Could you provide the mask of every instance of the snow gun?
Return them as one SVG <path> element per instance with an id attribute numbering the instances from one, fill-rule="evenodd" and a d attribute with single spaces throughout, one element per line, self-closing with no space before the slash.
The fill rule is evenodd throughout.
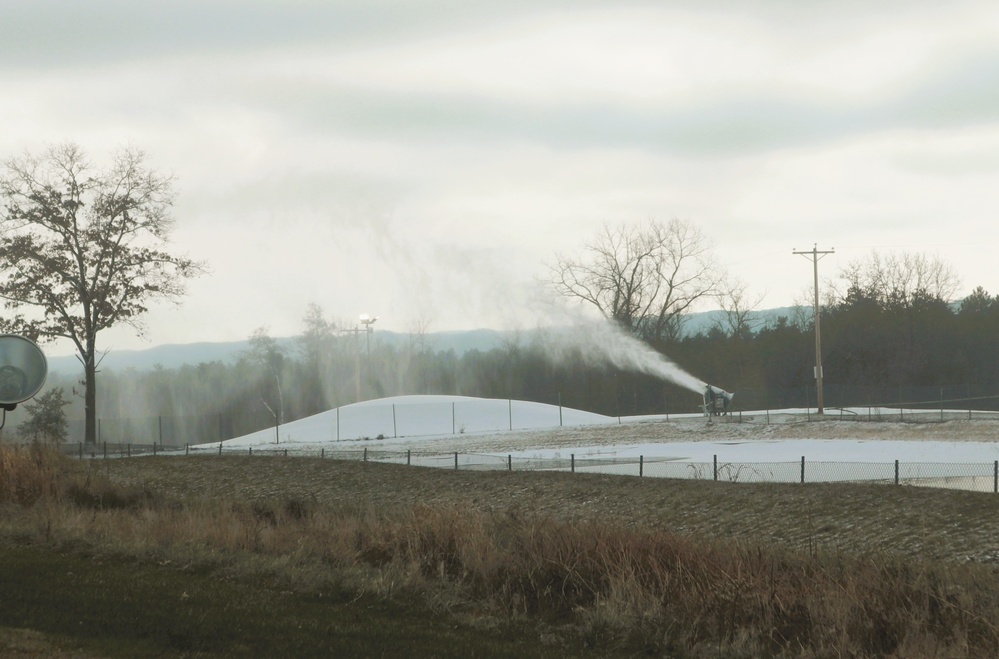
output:
<path id="1" fill-rule="evenodd" d="M 719 388 L 709 385 L 705 385 L 703 396 L 704 403 L 702 407 L 706 416 L 718 416 L 728 414 L 734 394 L 730 393 Z"/>

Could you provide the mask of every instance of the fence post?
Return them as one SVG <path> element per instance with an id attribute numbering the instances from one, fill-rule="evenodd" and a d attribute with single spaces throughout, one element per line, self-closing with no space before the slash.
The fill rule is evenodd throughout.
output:
<path id="1" fill-rule="evenodd" d="M 407 453 L 406 462 L 407 466 L 411 466 L 411 450 L 407 449 Z"/>
<path id="2" fill-rule="evenodd" d="M 324 459 L 325 457 L 325 448 L 321 448 L 321 459 Z"/>
<path id="3" fill-rule="evenodd" d="M 559 417 L 559 427 L 563 427 L 563 420 L 562 401 L 561 394 L 559 391 L 558 395 Z"/>
<path id="4" fill-rule="evenodd" d="M 507 461 L 508 471 L 512 471 L 512 456 L 513 455 L 509 454 L 508 455 Z"/>
<path id="5" fill-rule="evenodd" d="M 367 455 L 368 451 L 366 447 L 363 450 L 363 461 L 367 462 Z"/>
<path id="6" fill-rule="evenodd" d="M 250 446 L 248 450 L 248 455 L 251 456 L 252 456 L 252 446 Z"/>
<path id="7" fill-rule="evenodd" d="M 993 489 L 994 493 L 999 493 L 999 460 L 994 462 L 993 483 Z"/>
<path id="8" fill-rule="evenodd" d="M 222 456 L 223 444 L 220 440 L 219 449 L 219 456 Z"/>
<path id="9" fill-rule="evenodd" d="M 716 481 L 718 480 L 718 465 L 717 456 L 716 453 L 713 457 L 713 480 Z"/>
<path id="10" fill-rule="evenodd" d="M 769 409 L 767 409 L 766 412 L 766 421 L 767 425 L 770 425 L 770 420 Z"/>
<path id="11" fill-rule="evenodd" d="M 455 402 L 452 402 L 452 430 L 452 435 L 456 434 L 456 421 Z"/>
<path id="12" fill-rule="evenodd" d="M 454 466 L 455 470 L 458 470 L 458 462 L 459 456 L 458 452 L 454 452 Z"/>
<path id="13" fill-rule="evenodd" d="M 639 457 L 639 476 L 643 478 L 643 472 L 644 462 L 643 457 L 641 454 Z"/>
<path id="14" fill-rule="evenodd" d="M 509 421 L 509 428 L 512 432 L 512 399 L 508 399 Z"/>
<path id="15" fill-rule="evenodd" d="M 895 485 L 899 485 L 899 460 L 896 459 L 894 462 L 894 481 Z"/>
<path id="16" fill-rule="evenodd" d="M 190 445 L 189 443 L 185 443 L 185 456 L 189 455 L 189 451 Z"/>
<path id="17" fill-rule="evenodd" d="M 287 457 L 288 455 L 288 450 L 286 447 L 284 450 L 284 457 Z"/>
<path id="18" fill-rule="evenodd" d="M 83 457 L 83 442 L 79 442 L 79 458 L 82 459 Z"/>
<path id="19" fill-rule="evenodd" d="M 571 472 L 574 473 L 575 471 L 575 463 L 574 454 L 571 454 Z"/>
<path id="20" fill-rule="evenodd" d="M 131 443 L 127 444 L 127 457 L 131 457 L 131 453 L 130 449 L 131 447 Z"/>
<path id="21" fill-rule="evenodd" d="M 397 422 L 396 411 L 396 406 L 394 403 L 392 406 L 393 424 L 394 438 L 398 438 Z"/>
<path id="22" fill-rule="evenodd" d="M 805 456 L 802 456 L 801 459 L 800 477 L 800 481 L 802 484 L 805 483 Z"/>

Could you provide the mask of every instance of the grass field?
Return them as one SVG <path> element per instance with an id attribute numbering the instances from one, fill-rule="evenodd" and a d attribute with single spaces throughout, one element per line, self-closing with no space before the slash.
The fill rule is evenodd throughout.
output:
<path id="1" fill-rule="evenodd" d="M 308 458 L 208 456 L 72 462 L 41 451 L 4 451 L 0 485 L 5 514 L 0 533 L 0 638 L 14 656 L 259 656 L 278 650 L 289 656 L 991 656 L 999 646 L 999 579 L 996 574 L 999 499 L 996 495 L 880 485 L 755 485 L 558 473 L 463 472 Z"/>

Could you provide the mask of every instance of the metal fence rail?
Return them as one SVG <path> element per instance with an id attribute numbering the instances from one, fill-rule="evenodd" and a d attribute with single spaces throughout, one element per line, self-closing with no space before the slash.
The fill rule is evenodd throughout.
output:
<path id="1" fill-rule="evenodd" d="M 905 462 L 809 461 L 803 456 L 796 462 L 754 462 L 726 461 L 715 455 L 712 462 L 682 461 L 658 456 L 578 458 L 572 453 L 567 457 L 515 457 L 511 454 L 445 453 L 367 449 L 339 449 L 320 446 L 312 448 L 250 447 L 204 446 L 173 446 L 101 443 L 96 445 L 81 445 L 62 445 L 65 453 L 83 459 L 112 459 L 164 455 L 201 456 L 296 457 L 388 463 L 440 469 L 498 471 L 551 471 L 610 474 L 626 476 L 686 480 L 709 480 L 733 483 L 822 483 L 847 482 L 923 486 L 999 493 L 999 460 L 988 463 L 953 463 Z"/>

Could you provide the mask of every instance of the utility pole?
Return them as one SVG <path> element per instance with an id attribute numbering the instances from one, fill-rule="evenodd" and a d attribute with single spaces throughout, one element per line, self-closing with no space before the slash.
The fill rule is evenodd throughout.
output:
<path id="1" fill-rule="evenodd" d="M 362 314 L 359 318 L 359 323 L 364 326 L 357 326 L 343 330 L 342 333 L 353 335 L 354 339 L 355 385 L 355 394 L 356 402 L 360 402 L 362 389 L 361 384 L 361 370 L 360 365 L 361 351 L 359 338 L 362 333 L 366 335 L 367 368 L 369 381 L 371 377 L 370 354 L 370 336 L 373 332 L 373 324 L 379 317 L 370 317 L 366 314 Z"/>
<path id="2" fill-rule="evenodd" d="M 359 330 L 365 333 L 367 381 L 371 382 L 371 365 L 370 342 L 370 336 L 373 331 L 372 325 L 379 317 L 371 317 L 367 314 L 361 314 L 358 321 L 364 326 L 364 330 Z"/>
<path id="3" fill-rule="evenodd" d="M 341 330 L 341 334 L 352 334 L 354 343 L 354 359 L 355 381 L 355 402 L 361 402 L 361 388 L 360 365 L 360 353 L 359 334 L 367 331 L 359 327 L 355 327 Z"/>
<path id="4" fill-rule="evenodd" d="M 813 262 L 814 286 L 814 322 L 815 326 L 816 354 L 815 375 L 817 387 L 817 413 L 821 415 L 824 411 L 823 377 L 821 355 L 820 309 L 819 304 L 818 269 L 818 262 L 823 256 L 834 253 L 833 249 L 822 251 L 817 250 L 817 244 L 809 251 L 800 251 L 794 250 L 792 254 L 805 256 Z"/>

